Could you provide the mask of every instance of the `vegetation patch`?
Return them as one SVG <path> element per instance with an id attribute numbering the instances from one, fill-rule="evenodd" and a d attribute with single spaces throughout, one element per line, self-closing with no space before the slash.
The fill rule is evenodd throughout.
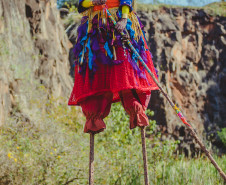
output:
<path id="1" fill-rule="evenodd" d="M 50 100 L 36 101 L 32 101 L 34 107 L 39 108 L 34 122 L 30 121 L 24 121 L 15 116 L 5 125 L 0 130 L 0 184 L 44 184 L 87 184 L 88 176 L 89 144 L 89 135 L 83 133 L 83 126 L 85 121 L 80 108 L 72 107 L 68 107 L 65 101 L 62 105 L 56 105 L 57 100 L 50 96 Z M 107 127 L 105 131 L 95 136 L 95 184 L 126 184 L 143 185 L 143 167 L 141 143 L 140 132 L 139 128 L 132 130 L 129 129 L 129 118 L 120 103 L 115 103 L 112 107 L 111 113 L 105 120 Z M 147 141 L 147 147 L 149 172 L 149 177 L 152 184 L 224 184 L 218 173 L 209 161 L 204 156 L 192 159 L 186 158 L 182 155 L 175 155 L 175 150 L 179 141 L 161 141 L 161 133 L 157 132 L 155 122 L 151 120 L 147 133 L 150 137 Z M 220 157 L 215 156 L 218 164 L 226 164 L 226 156 Z M 153 115 L 153 111 L 147 111 L 147 114 Z M 223 165 L 223 170 L 226 170 L 226 166 Z M 42 106 L 47 108 L 43 111 Z"/>
<path id="2" fill-rule="evenodd" d="M 217 16 L 217 15 L 226 17 L 226 2 L 214 2 L 216 3 L 212 3 L 203 7 L 187 6 L 170 5 L 166 4 L 161 4 L 163 3 L 157 4 L 146 4 L 138 3 L 137 6 L 137 10 L 140 11 L 149 11 L 158 10 L 165 7 L 166 8 L 183 8 L 199 10 L 203 10 L 210 14 L 210 15 Z"/>

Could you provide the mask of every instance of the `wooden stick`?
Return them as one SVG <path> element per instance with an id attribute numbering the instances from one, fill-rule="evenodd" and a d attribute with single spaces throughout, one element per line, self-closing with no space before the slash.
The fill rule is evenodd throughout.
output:
<path id="1" fill-rule="evenodd" d="M 145 135 L 145 127 L 141 127 L 141 131 L 142 147 L 143 159 L 144 171 L 144 175 L 145 185 L 149 185 L 148 171 L 147 158 L 146 146 Z"/>
<path id="2" fill-rule="evenodd" d="M 94 185 L 94 135 L 95 135 L 94 133 L 90 133 L 90 149 L 89 164 L 89 185 Z"/>
<path id="3" fill-rule="evenodd" d="M 195 139 L 196 141 L 199 145 L 206 155 L 210 160 L 211 162 L 217 170 L 222 178 L 223 178 L 226 183 L 226 175 L 214 159 L 210 153 L 206 148 L 202 141 L 199 139 L 193 128 L 187 126 L 187 127 L 190 131 L 192 135 Z"/>
<path id="4" fill-rule="evenodd" d="M 165 92 L 156 78 L 142 58 L 133 46 L 129 39 L 128 38 L 127 43 L 130 48 L 135 54 L 144 67 L 152 78 L 153 80 L 159 88 L 160 91 L 168 101 L 173 109 L 177 112 L 177 115 L 186 126 L 189 130 L 195 139 L 198 144 L 199 144 L 201 148 L 210 160 L 211 162 L 218 171 L 221 176 L 224 180 L 226 183 L 226 175 L 214 159 L 210 153 L 202 142 L 198 137 L 194 129 L 186 120 L 182 113 L 173 102 L 169 97 L 167 93 Z M 105 6 L 106 14 L 107 12 L 108 16 L 115 26 L 117 24 L 111 14 Z M 121 32 L 122 37 L 124 33 L 125 32 Z"/>

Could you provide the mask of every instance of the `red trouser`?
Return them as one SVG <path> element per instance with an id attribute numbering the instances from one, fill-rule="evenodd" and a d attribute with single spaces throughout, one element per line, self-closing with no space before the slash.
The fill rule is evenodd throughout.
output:
<path id="1" fill-rule="evenodd" d="M 105 123 L 104 123 L 103 119 L 108 116 L 111 107 L 113 96 L 114 95 L 110 92 L 109 92 L 102 95 L 88 97 L 88 98 L 80 103 L 83 112 L 86 117 L 86 121 L 87 120 L 85 125 L 84 132 L 88 133 L 92 132 L 97 133 L 103 131 L 106 127 Z M 148 117 L 146 116 L 145 111 L 148 105 L 150 98 L 151 94 L 149 92 L 149 94 L 131 89 L 133 90 L 127 90 L 119 92 L 123 107 L 130 117 L 130 129 L 132 129 L 138 126 L 140 127 L 149 125 Z"/>

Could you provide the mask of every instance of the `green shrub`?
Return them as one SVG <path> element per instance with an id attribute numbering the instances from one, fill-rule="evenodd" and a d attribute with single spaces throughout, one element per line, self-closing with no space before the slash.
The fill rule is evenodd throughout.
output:
<path id="1" fill-rule="evenodd" d="M 226 145 L 226 128 L 223 128 L 221 132 L 218 132 L 218 134 L 220 138 L 224 145 L 225 147 Z"/>
<path id="2" fill-rule="evenodd" d="M 72 107 L 68 107 L 65 103 L 58 105 L 55 103 L 58 99 L 51 98 L 41 102 L 34 100 L 32 107 L 36 106 L 40 108 L 34 122 L 25 122 L 17 116 L 10 120 L 9 123 L 0 128 L 0 184 L 27 185 L 38 184 L 42 185 L 47 184 L 87 184 L 88 178 L 89 146 L 89 135 L 83 133 L 83 127 L 85 120 L 80 108 Z M 144 184 L 143 175 L 143 165 L 141 143 L 140 128 L 129 130 L 129 118 L 123 109 L 120 103 L 115 103 L 112 107 L 110 115 L 105 120 L 107 127 L 105 131 L 95 136 L 95 184 L 110 184 L 140 185 Z M 204 157 L 197 159 L 187 159 L 183 156 L 175 156 L 174 152 L 177 146 L 177 141 L 161 141 L 161 133 L 157 133 L 155 121 L 150 121 L 150 125 L 146 134 L 151 136 L 147 140 L 147 147 L 150 183 L 155 184 L 223 184 L 222 180 L 210 162 Z M 216 159 L 220 164 L 226 164 L 226 156 Z M 153 111 L 147 111 L 147 114 L 153 115 Z M 42 106 L 44 106 L 46 111 L 42 111 Z M 222 166 L 225 171 L 226 166 Z"/>

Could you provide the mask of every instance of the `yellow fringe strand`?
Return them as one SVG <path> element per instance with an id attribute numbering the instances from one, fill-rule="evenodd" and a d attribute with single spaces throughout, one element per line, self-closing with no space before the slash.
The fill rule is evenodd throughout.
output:
<path id="1" fill-rule="evenodd" d="M 98 18 L 98 27 L 99 25 L 99 21 L 101 18 L 103 22 L 102 23 L 106 24 L 108 20 L 105 13 L 104 14 L 103 10 L 93 11 L 93 7 L 89 8 L 89 9 L 82 13 L 84 17 L 85 16 L 88 16 L 88 22 L 89 20 L 88 27 L 88 34 L 92 28 L 92 21 L 93 19 L 97 14 Z M 135 32 L 135 40 L 138 42 L 143 33 L 140 26 L 139 21 L 137 17 L 134 12 L 130 12 L 128 15 L 128 17 L 132 22 L 132 28 Z M 110 8 L 109 10 L 114 19 L 117 21 L 119 20 L 117 15 L 118 7 L 114 7 L 116 8 Z"/>

